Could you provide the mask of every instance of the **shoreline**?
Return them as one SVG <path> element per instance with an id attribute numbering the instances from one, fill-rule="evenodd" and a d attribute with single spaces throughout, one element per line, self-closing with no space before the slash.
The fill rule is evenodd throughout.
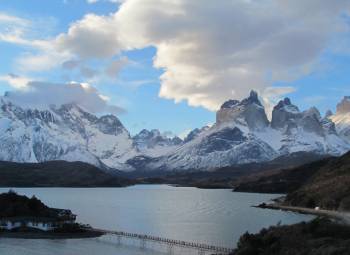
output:
<path id="1" fill-rule="evenodd" d="M 282 205 L 277 203 L 269 204 L 262 203 L 262 204 L 254 206 L 253 207 L 264 209 L 280 210 L 294 212 L 302 214 L 306 214 L 318 216 L 321 216 L 335 219 L 345 223 L 345 224 L 350 225 L 350 212 L 334 211 L 333 210 L 315 209 L 303 207 L 299 207 Z"/>

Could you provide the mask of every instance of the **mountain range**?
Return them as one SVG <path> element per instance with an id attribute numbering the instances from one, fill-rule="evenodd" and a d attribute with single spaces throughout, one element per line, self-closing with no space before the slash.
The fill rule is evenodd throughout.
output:
<path id="1" fill-rule="evenodd" d="M 0 98 L 0 160 L 6 161 L 34 163 L 58 160 L 86 162 L 108 171 L 122 170 L 127 172 L 138 170 L 154 171 L 181 170 L 210 170 L 227 166 L 252 163 L 266 162 L 281 156 L 286 156 L 298 152 L 314 153 L 320 155 L 330 155 L 339 156 L 350 150 L 350 97 L 345 97 L 337 106 L 337 110 L 335 114 L 328 112 L 323 118 L 315 106 L 303 112 L 287 98 L 279 102 L 273 109 L 271 122 L 267 117 L 264 107 L 255 91 L 251 91 L 249 96 L 241 101 L 235 100 L 230 100 L 224 103 L 216 114 L 216 121 L 214 125 L 195 129 L 182 140 L 178 137 L 169 137 L 156 130 L 143 130 L 134 136 L 130 134 L 117 117 L 113 115 L 96 116 L 74 103 L 57 106 L 53 105 L 38 109 L 31 107 L 25 107 L 12 101 L 6 95 Z"/>

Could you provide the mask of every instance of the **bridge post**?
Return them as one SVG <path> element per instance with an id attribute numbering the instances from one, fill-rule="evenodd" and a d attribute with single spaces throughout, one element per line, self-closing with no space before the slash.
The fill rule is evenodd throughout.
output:
<path id="1" fill-rule="evenodd" d="M 143 238 L 140 240 L 141 244 L 140 242 L 141 249 L 145 249 L 146 247 L 146 239 Z"/>
<path id="2" fill-rule="evenodd" d="M 167 251 L 168 249 L 168 254 L 171 255 L 175 254 L 174 253 L 174 248 L 172 244 L 168 244 L 168 245 L 167 249 L 168 247 Z"/>
<path id="3" fill-rule="evenodd" d="M 198 255 L 205 255 L 205 251 L 201 249 L 198 250 Z"/>
<path id="4" fill-rule="evenodd" d="M 122 236 L 118 235 L 117 237 L 117 241 L 118 245 L 121 245 L 122 240 Z"/>

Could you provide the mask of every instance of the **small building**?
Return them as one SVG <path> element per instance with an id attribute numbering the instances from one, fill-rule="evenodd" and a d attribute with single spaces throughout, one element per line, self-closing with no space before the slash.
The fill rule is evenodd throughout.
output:
<path id="1" fill-rule="evenodd" d="M 76 215 L 69 210 L 63 209 L 54 209 L 57 213 L 57 217 L 8 217 L 0 218 L 0 229 L 11 230 L 22 228 L 27 228 L 36 229 L 44 231 L 50 231 L 61 227 L 65 224 L 74 224 L 76 219 Z"/>

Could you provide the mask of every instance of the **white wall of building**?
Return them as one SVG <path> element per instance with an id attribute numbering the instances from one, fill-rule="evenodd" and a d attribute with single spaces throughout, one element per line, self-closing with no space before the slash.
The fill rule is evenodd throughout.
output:
<path id="1" fill-rule="evenodd" d="M 53 223 L 39 222 L 26 222 L 25 225 L 27 227 L 33 228 L 45 231 L 53 230 L 55 228 L 53 225 Z M 4 221 L 6 222 L 1 222 L 0 227 L 2 229 L 11 230 L 23 226 L 23 222 L 16 222 Z"/>

